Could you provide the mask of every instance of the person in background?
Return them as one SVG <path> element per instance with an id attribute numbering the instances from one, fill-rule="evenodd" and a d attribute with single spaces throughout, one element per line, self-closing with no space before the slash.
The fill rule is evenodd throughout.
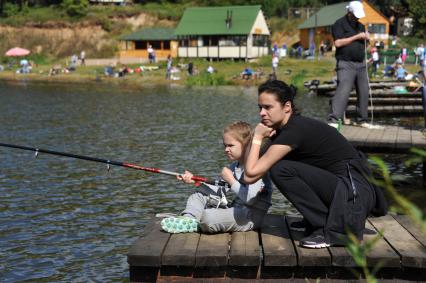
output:
<path id="1" fill-rule="evenodd" d="M 407 72 L 404 68 L 402 64 L 397 64 L 396 67 L 395 72 L 395 76 L 398 81 L 405 81 L 405 78 L 407 74 Z"/>
<path id="2" fill-rule="evenodd" d="M 422 66 L 425 59 L 425 55 L 426 51 L 424 47 L 424 45 L 422 42 L 417 49 L 418 56 L 419 60 L 419 65 Z"/>
<path id="3" fill-rule="evenodd" d="M 194 71 L 194 66 L 192 61 L 189 61 L 188 66 L 188 75 L 191 76 L 193 75 Z"/>
<path id="4" fill-rule="evenodd" d="M 423 93 L 426 93 L 426 58 L 423 62 L 423 78 L 424 80 Z M 423 98 L 426 99 L 426 96 Z"/>
<path id="5" fill-rule="evenodd" d="M 326 48 L 326 46 L 323 40 L 320 43 L 319 50 L 319 54 L 318 59 L 319 59 L 324 56 Z"/>
<path id="6" fill-rule="evenodd" d="M 240 75 L 242 80 L 243 79 L 248 80 L 252 78 L 253 74 L 253 70 L 248 66 L 246 66 L 246 67 Z"/>
<path id="7" fill-rule="evenodd" d="M 278 44 L 275 42 L 272 49 L 273 55 L 274 56 L 278 56 Z"/>
<path id="8" fill-rule="evenodd" d="M 377 75 L 377 71 L 379 67 L 380 60 L 379 55 L 377 48 L 373 47 L 371 50 L 371 56 L 370 60 L 372 63 L 373 70 L 372 74 L 375 78 Z"/>
<path id="9" fill-rule="evenodd" d="M 277 74 L 277 70 L 279 62 L 278 56 L 275 56 L 275 54 L 272 58 L 272 72 L 275 76 L 275 78 Z"/>
<path id="10" fill-rule="evenodd" d="M 391 44 L 392 48 L 396 48 L 397 39 L 398 38 L 394 35 L 392 38 Z"/>
<path id="11" fill-rule="evenodd" d="M 285 58 L 287 55 L 287 45 L 285 43 L 281 46 L 283 47 L 280 49 L 280 56 L 278 57 L 282 58 Z"/>
<path id="12" fill-rule="evenodd" d="M 244 163 L 246 159 L 246 151 L 249 147 L 252 133 L 250 125 L 244 122 L 239 121 L 230 124 L 226 126 L 223 132 L 223 138 L 224 152 L 231 163 L 229 167 L 223 167 L 221 174 L 221 178 L 229 184 L 230 188 L 221 188 L 203 183 L 198 188 L 198 192 L 194 193 L 188 198 L 185 210 L 181 214 L 181 216 L 164 218 L 161 222 L 162 229 L 167 232 L 174 233 L 195 232 L 199 230 L 206 233 L 212 233 L 238 231 L 247 231 L 259 228 L 271 204 L 272 189 L 271 182 L 267 174 L 249 186 L 241 182 L 244 175 Z M 188 184 L 195 182 L 192 179 L 193 175 L 190 171 L 186 171 L 183 175 L 177 178 Z M 235 194 L 234 200 L 229 205 L 225 195 L 227 189 L 231 191 Z"/>
<path id="13" fill-rule="evenodd" d="M 147 50 L 149 62 L 150 64 L 155 63 L 155 52 L 152 46 L 153 45 L 149 45 Z"/>
<path id="14" fill-rule="evenodd" d="M 346 109 L 350 93 L 354 84 L 356 86 L 357 100 L 358 123 L 363 127 L 371 128 L 373 126 L 367 123 L 368 117 L 368 99 L 369 95 L 368 76 L 366 69 L 365 55 L 364 55 L 366 43 L 369 39 L 369 34 L 365 30 L 364 25 L 359 22 L 359 19 L 364 18 L 365 14 L 363 4 L 358 1 L 351 1 L 347 7 L 347 11 L 346 15 L 336 21 L 332 27 L 332 33 L 334 40 L 334 44 L 336 47 L 336 61 L 337 83 L 336 93 L 331 100 L 331 108 L 328 117 L 328 125 L 338 128 L 344 117 L 344 113 Z"/>
<path id="15" fill-rule="evenodd" d="M 298 58 L 302 58 L 303 54 L 303 47 L 300 45 L 299 45 L 296 50 L 296 57 Z"/>
<path id="16" fill-rule="evenodd" d="M 215 70 L 212 65 L 209 65 L 207 69 L 206 70 L 208 74 L 212 74 L 216 71 Z"/>
<path id="17" fill-rule="evenodd" d="M 296 89 L 280 81 L 267 81 L 258 87 L 258 103 L 261 122 L 255 128 L 245 167 L 244 182 L 248 184 L 255 183 L 268 172 L 274 184 L 304 217 L 304 221 L 290 224 L 290 229 L 295 230 L 305 228 L 305 237 L 300 240 L 300 246 L 308 248 L 322 248 L 347 244 L 349 232 L 361 240 L 363 235 L 367 215 L 381 216 L 387 213 L 387 204 L 382 191 L 369 183 L 372 177 L 366 158 L 360 153 L 337 131 L 321 121 L 298 114 L 294 104 Z M 261 149 L 264 139 L 270 140 L 266 148 Z"/>
<path id="18" fill-rule="evenodd" d="M 80 55 L 81 65 L 81 66 L 85 66 L 85 51 L 83 51 L 85 50 L 81 51 Z"/>
<path id="19" fill-rule="evenodd" d="M 404 47 L 401 50 L 401 56 L 402 64 L 405 64 L 405 62 L 408 56 L 408 49 Z"/>
<path id="20" fill-rule="evenodd" d="M 172 67 L 173 62 L 170 53 L 167 57 L 166 70 L 166 80 L 170 80 L 171 79 L 171 75 Z"/>

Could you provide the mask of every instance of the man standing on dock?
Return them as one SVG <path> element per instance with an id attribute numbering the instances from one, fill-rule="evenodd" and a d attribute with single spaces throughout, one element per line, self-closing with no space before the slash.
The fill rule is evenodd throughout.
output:
<path id="1" fill-rule="evenodd" d="M 347 7 L 347 14 L 336 21 L 332 27 L 332 33 L 334 40 L 334 44 L 336 47 L 336 61 L 337 84 L 336 92 L 331 101 L 331 112 L 328 117 L 329 125 L 338 128 L 339 123 L 343 120 L 344 113 L 346 109 L 350 93 L 354 84 L 356 85 L 357 101 L 357 110 L 359 118 L 358 122 L 365 127 L 371 126 L 367 123 L 368 115 L 368 97 L 369 93 L 368 76 L 366 69 L 365 55 L 366 41 L 369 40 L 369 35 L 364 26 L 358 20 L 366 16 L 365 14 L 362 3 L 358 1 L 351 1 Z"/>

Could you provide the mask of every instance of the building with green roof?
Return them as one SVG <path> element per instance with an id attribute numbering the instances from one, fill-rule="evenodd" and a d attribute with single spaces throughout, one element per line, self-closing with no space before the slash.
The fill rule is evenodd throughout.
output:
<path id="1" fill-rule="evenodd" d="M 313 42 L 317 47 L 322 40 L 327 46 L 331 47 L 333 44 L 333 40 L 331 32 L 331 28 L 335 21 L 344 16 L 347 12 L 346 6 L 348 6 L 349 2 L 345 2 L 332 5 L 325 6 L 299 26 L 298 27 L 300 31 L 300 43 L 304 48 L 308 48 Z M 384 15 L 371 4 L 366 1 L 362 1 L 364 7 L 365 15 L 360 21 L 370 33 L 370 43 L 381 42 L 385 45 L 387 45 L 389 34 L 389 28 L 390 22 Z"/>
<path id="2" fill-rule="evenodd" d="M 139 58 L 147 58 L 148 54 L 147 50 L 150 45 L 154 50 L 157 58 L 166 58 L 169 54 L 173 57 L 177 57 L 177 38 L 174 34 L 175 28 L 153 28 L 146 28 L 132 33 L 124 35 L 119 38 L 120 42 L 119 58 L 126 58 L 132 57 Z"/>
<path id="3" fill-rule="evenodd" d="M 207 58 L 217 59 L 226 58 L 239 58 L 250 59 L 259 57 L 268 54 L 269 50 L 269 40 L 270 32 L 263 14 L 260 5 L 252 6 L 233 6 L 211 7 L 196 7 L 186 9 L 175 31 L 179 43 L 178 52 L 178 57 Z"/>

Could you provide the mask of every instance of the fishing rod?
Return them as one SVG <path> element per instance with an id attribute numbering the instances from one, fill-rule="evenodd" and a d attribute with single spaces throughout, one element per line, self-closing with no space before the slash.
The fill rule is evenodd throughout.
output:
<path id="1" fill-rule="evenodd" d="M 110 169 L 110 165 L 118 166 L 155 173 L 157 173 L 174 176 L 181 176 L 182 174 L 175 172 L 163 170 L 157 168 L 147 167 L 142 166 L 125 162 L 116 161 L 86 156 L 69 153 L 49 150 L 18 145 L 0 143 L 0 146 L 5 147 L 26 150 L 35 152 L 35 156 L 37 157 L 39 153 L 44 153 L 48 154 L 68 157 L 72 158 L 79 159 L 107 164 L 108 171 Z M 227 186 L 226 182 L 222 180 L 218 180 L 210 179 L 204 177 L 198 176 L 193 176 L 191 179 L 195 181 L 197 186 L 201 182 L 213 185 L 222 186 Z"/>

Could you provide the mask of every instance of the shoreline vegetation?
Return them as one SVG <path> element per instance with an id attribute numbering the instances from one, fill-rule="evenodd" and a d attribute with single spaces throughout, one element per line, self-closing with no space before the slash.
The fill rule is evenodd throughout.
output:
<path id="1" fill-rule="evenodd" d="M 50 69 L 55 65 L 67 66 L 64 64 L 45 64 L 35 65 L 29 74 L 21 74 L 15 72 L 20 68 L 17 64 L 18 60 L 11 68 L 7 68 L 0 73 L 0 80 L 7 81 L 25 81 L 52 82 L 67 82 L 71 83 L 76 82 L 107 82 L 114 83 L 125 82 L 130 85 L 150 85 L 154 84 L 161 85 L 166 85 L 171 84 L 189 86 L 217 86 L 224 85 L 247 86 L 255 86 L 267 80 L 272 70 L 271 65 L 271 56 L 266 56 L 252 62 L 236 61 L 221 61 L 211 62 L 201 59 L 192 60 L 197 73 L 192 76 L 188 75 L 185 67 L 179 69 L 178 65 L 185 66 L 190 60 L 186 60 L 174 59 L 174 65 L 179 72 L 175 73 L 174 76 L 180 78 L 177 80 L 165 80 L 166 68 L 166 62 L 163 61 L 156 64 L 117 64 L 114 69 L 116 73 L 121 68 L 128 68 L 132 70 L 136 70 L 142 66 L 149 67 L 158 67 L 158 70 L 145 70 L 139 73 L 128 73 L 121 77 L 106 76 L 104 73 L 105 66 L 81 66 L 79 61 L 75 70 L 68 73 L 61 72 L 55 75 L 49 75 Z M 294 85 L 299 88 L 299 92 L 304 90 L 303 82 L 310 80 L 316 79 L 322 82 L 332 80 L 334 75 L 335 60 L 331 53 L 319 60 L 315 59 L 305 59 L 285 58 L 281 59 L 277 71 L 277 78 L 286 82 Z M 242 79 L 240 75 L 243 70 L 248 67 L 254 71 L 263 73 L 260 77 L 248 79 Z M 418 70 L 418 66 L 410 65 L 406 67 L 410 73 L 416 73 Z M 210 64 L 216 71 L 212 74 L 208 74 L 206 70 Z M 382 66 L 379 71 L 383 69 Z"/>

